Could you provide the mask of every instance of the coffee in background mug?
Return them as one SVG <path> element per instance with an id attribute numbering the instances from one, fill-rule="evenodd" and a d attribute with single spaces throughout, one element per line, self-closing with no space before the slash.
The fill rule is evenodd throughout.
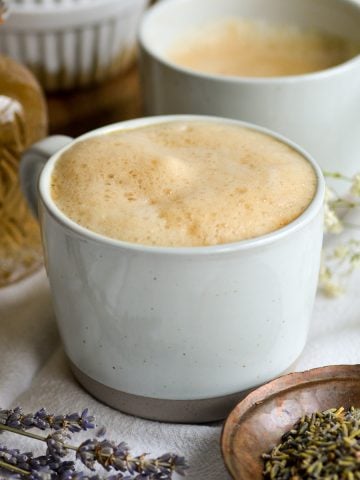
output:
<path id="1" fill-rule="evenodd" d="M 308 150 L 325 170 L 342 172 L 351 175 L 358 170 L 360 146 L 360 65 L 359 47 L 360 43 L 360 4 L 355 0 L 204 0 L 173 0 L 155 5 L 144 16 L 140 30 L 140 47 L 145 106 L 148 114 L 172 114 L 187 113 L 217 115 L 248 121 L 269 128 L 286 136 Z M 249 45 L 243 44 L 245 54 L 240 55 L 234 41 L 244 42 L 244 35 Z M 220 66 L 214 64 L 212 56 L 219 48 Z M 207 50 L 201 61 L 210 63 L 200 65 L 199 55 Z M 264 49 L 264 38 L 271 49 Z M 231 45 L 229 63 L 229 41 Z"/>
<path id="2" fill-rule="evenodd" d="M 253 21 L 240 18 L 225 18 L 209 23 L 179 38 L 168 50 L 168 59 L 181 66 L 201 72 L 219 75 L 245 77 L 269 77 L 299 75 L 318 71 L 333 67 L 352 59 L 360 53 L 360 43 L 338 36 L 312 29 L 299 28 L 295 26 L 274 24 L 264 21 Z"/>
<path id="3" fill-rule="evenodd" d="M 27 196 L 35 209 L 37 174 L 46 162 L 39 179 L 39 207 L 47 268 L 57 321 L 67 356 L 77 379 L 97 398 L 125 412 L 154 419 L 189 422 L 202 422 L 223 418 L 246 391 L 288 370 L 300 354 L 305 344 L 317 285 L 322 240 L 324 181 L 319 168 L 308 154 L 291 142 L 265 129 L 234 120 L 199 116 L 165 116 L 132 120 L 93 131 L 73 141 L 66 137 L 50 137 L 34 146 L 24 155 L 21 173 Z"/>

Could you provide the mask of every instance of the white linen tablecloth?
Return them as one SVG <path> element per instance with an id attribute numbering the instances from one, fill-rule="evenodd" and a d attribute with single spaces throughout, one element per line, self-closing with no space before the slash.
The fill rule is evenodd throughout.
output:
<path id="1" fill-rule="evenodd" d="M 46 276 L 43 270 L 17 285 L 0 290 L 0 407 L 5 408 L 19 405 L 28 412 L 44 407 L 50 412 L 59 413 L 81 412 L 86 406 L 96 417 L 97 423 L 107 427 L 107 437 L 117 441 L 126 441 L 136 455 L 146 451 L 155 456 L 170 451 L 186 456 L 190 467 L 187 476 L 188 480 L 216 480 L 229 478 L 222 461 L 219 445 L 221 425 L 177 425 L 148 421 L 123 414 L 98 402 L 82 389 L 72 376 L 63 351 L 52 312 L 50 295 Z M 353 273 L 348 282 L 346 293 L 337 299 L 329 299 L 318 294 L 316 301 L 307 344 L 295 367 L 297 371 L 330 364 L 351 364 L 360 363 L 360 270 Z M 31 449 L 35 442 L 5 434 L 10 444 L 24 450 Z M 341 236 L 354 236 L 354 230 Z M 90 435 L 83 433 L 79 439 Z"/>

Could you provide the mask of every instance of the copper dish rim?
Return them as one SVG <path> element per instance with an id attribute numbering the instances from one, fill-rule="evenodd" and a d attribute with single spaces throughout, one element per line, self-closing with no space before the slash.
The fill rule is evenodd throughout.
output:
<path id="1" fill-rule="evenodd" d="M 360 382 L 360 364 L 341 364 L 339 365 L 331 365 L 283 375 L 255 389 L 236 405 L 225 420 L 223 425 L 220 439 L 221 453 L 226 468 L 231 477 L 236 480 L 234 473 L 231 467 L 231 441 L 234 424 L 239 424 L 245 418 L 249 411 L 255 408 L 267 399 L 274 397 L 285 391 L 300 389 L 307 385 L 317 382 L 317 383 L 326 382 L 331 379 L 338 380 L 359 377 Z"/>

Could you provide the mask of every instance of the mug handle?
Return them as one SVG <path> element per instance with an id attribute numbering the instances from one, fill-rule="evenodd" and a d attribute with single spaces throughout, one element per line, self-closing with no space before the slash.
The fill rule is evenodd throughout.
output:
<path id="1" fill-rule="evenodd" d="M 32 145 L 29 149 L 25 150 L 21 157 L 20 168 L 20 185 L 30 208 L 35 217 L 38 218 L 38 179 L 43 168 L 48 159 L 58 151 L 72 142 L 74 138 L 61 135 L 53 135 L 55 136 L 50 136 Z"/>

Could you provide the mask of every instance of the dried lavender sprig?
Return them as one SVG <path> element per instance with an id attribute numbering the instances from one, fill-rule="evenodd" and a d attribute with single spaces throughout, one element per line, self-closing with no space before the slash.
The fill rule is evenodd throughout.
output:
<path id="1" fill-rule="evenodd" d="M 130 455 L 128 445 L 123 442 L 116 444 L 107 440 L 100 441 L 96 439 L 89 439 L 82 443 L 77 450 L 76 457 L 86 466 L 93 471 L 96 464 L 100 464 L 107 470 L 113 469 L 123 472 L 128 471 L 132 474 L 137 473 L 142 476 L 147 479 L 170 479 L 174 472 L 185 476 L 185 472 L 188 467 L 183 457 L 173 454 L 165 454 L 158 458 L 148 458 L 145 454 L 134 457 Z"/>
<path id="2" fill-rule="evenodd" d="M 58 415 L 50 414 L 43 408 L 35 413 L 24 414 L 20 407 L 8 410 L 0 410 L 0 423 L 11 427 L 26 430 L 32 428 L 37 428 L 41 430 L 51 429 L 58 430 L 67 430 L 73 433 L 94 428 L 95 426 L 95 421 L 94 417 L 88 414 L 88 409 L 84 409 L 82 413 L 74 413 L 66 415 Z"/>
<path id="3" fill-rule="evenodd" d="M 18 449 L 9 449 L 0 445 L 0 468 L 20 475 L 18 478 L 24 478 L 30 480 L 54 479 L 59 480 L 105 480 L 104 478 L 97 475 L 88 475 L 83 472 L 79 472 L 75 471 L 75 465 L 73 461 L 68 461 L 60 462 L 50 456 L 44 456 L 34 457 L 32 452 L 21 453 Z M 126 477 L 120 473 L 106 478 L 106 480 L 119 480 L 131 479 L 131 477 Z"/>
<path id="4" fill-rule="evenodd" d="M 66 455 L 69 449 L 76 452 L 76 457 L 81 460 L 84 465 L 93 470 L 96 463 L 100 464 L 107 470 L 113 469 L 122 472 L 127 472 L 131 475 L 138 474 L 134 479 L 149 480 L 167 480 L 172 478 L 172 474 L 176 472 L 180 475 L 184 476 L 185 472 L 188 467 L 183 457 L 173 454 L 166 454 L 156 459 L 148 458 L 146 454 L 135 457 L 131 456 L 127 444 L 123 442 L 116 444 L 108 440 L 88 439 L 77 447 L 65 443 L 65 439 L 69 437 L 61 432 L 56 432 L 46 437 L 29 432 L 4 425 L 0 423 L 0 429 L 36 439 L 47 443 L 48 449 L 47 453 L 50 454 L 57 460 Z"/>

